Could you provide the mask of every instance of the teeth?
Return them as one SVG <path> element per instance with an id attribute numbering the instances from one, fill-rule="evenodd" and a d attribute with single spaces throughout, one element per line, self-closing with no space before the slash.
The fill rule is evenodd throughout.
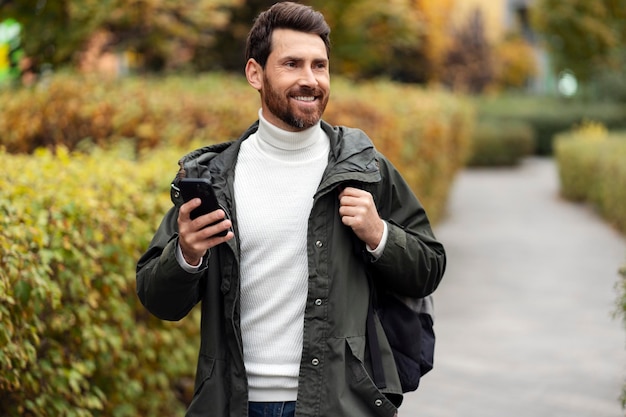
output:
<path id="1" fill-rule="evenodd" d="M 315 97 L 307 96 L 296 96 L 295 99 L 299 101 L 306 101 L 310 102 L 315 100 Z"/>

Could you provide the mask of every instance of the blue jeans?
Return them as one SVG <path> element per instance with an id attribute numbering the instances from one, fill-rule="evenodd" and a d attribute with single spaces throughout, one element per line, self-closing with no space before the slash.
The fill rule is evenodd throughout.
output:
<path id="1" fill-rule="evenodd" d="M 249 412 L 248 417 L 295 417 L 295 401 L 290 402 L 249 402 Z"/>

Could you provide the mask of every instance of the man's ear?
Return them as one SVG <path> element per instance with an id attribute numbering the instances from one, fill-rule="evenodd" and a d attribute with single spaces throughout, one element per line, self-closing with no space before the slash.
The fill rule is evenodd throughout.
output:
<path id="1" fill-rule="evenodd" d="M 263 69 L 257 61 L 251 58 L 246 62 L 245 72 L 248 83 L 259 92 L 262 89 L 263 83 Z"/>

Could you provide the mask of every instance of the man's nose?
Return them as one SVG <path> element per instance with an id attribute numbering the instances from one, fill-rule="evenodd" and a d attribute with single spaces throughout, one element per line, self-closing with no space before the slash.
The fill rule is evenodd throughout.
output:
<path id="1" fill-rule="evenodd" d="M 318 85 L 318 81 L 316 75 L 314 71 L 311 67 L 303 67 L 299 81 L 301 85 L 316 86 Z"/>

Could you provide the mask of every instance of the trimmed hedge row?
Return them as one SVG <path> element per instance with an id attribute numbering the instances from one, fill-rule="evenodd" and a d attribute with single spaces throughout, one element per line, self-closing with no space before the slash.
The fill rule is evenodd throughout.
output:
<path id="1" fill-rule="evenodd" d="M 620 103 L 602 102 L 588 102 L 563 99 L 556 97 L 508 95 L 490 97 L 482 97 L 475 100 L 479 120 L 487 119 L 488 120 L 499 119 L 506 122 L 520 122 L 531 126 L 534 132 L 536 141 L 535 153 L 544 156 L 553 154 L 553 138 L 559 133 L 570 130 L 580 123 L 591 120 L 599 122 L 613 130 L 626 129 L 626 106 Z"/>
<path id="2" fill-rule="evenodd" d="M 134 153 L 164 145 L 189 148 L 193 146 L 230 140 L 239 136 L 256 117 L 259 104 L 258 93 L 249 86 L 244 78 L 220 74 L 211 74 L 194 77 L 140 78 L 127 78 L 115 81 L 106 81 L 74 74 L 59 74 L 43 85 L 30 89 L 0 91 L 0 144 L 10 153 L 30 153 L 36 148 L 62 145 L 70 149 L 88 149 L 93 145 L 105 148 L 121 142 L 131 145 Z M 469 103 L 447 93 L 381 81 L 367 84 L 354 84 L 340 78 L 333 78 L 332 96 L 324 118 L 331 123 L 361 128 L 406 176 L 435 221 L 443 211 L 449 188 L 457 170 L 464 165 L 468 155 L 474 118 L 473 109 Z"/>
<path id="3" fill-rule="evenodd" d="M 618 301 L 617 311 L 617 315 L 621 317 L 623 325 L 626 329 L 626 263 L 620 268 L 619 272 L 621 276 L 621 280 L 618 284 L 618 289 L 620 293 L 620 298 Z M 626 382 L 622 388 L 622 392 L 620 397 L 623 410 L 626 409 Z"/>
<path id="4" fill-rule="evenodd" d="M 591 124 L 576 131 L 560 134 L 555 140 L 555 152 L 561 185 L 561 192 L 564 197 L 571 200 L 588 202 L 594 206 L 602 216 L 622 231 L 626 232 L 626 174 L 626 134 L 615 134 L 611 135 L 605 132 L 601 126 Z"/>
<path id="5" fill-rule="evenodd" d="M 174 145 L 188 145 L 189 141 L 196 139 L 205 142 L 221 141 L 237 136 L 246 126 L 246 121 L 256 112 L 258 100 L 255 91 L 244 84 L 240 78 L 214 74 L 192 78 L 178 77 L 155 78 L 129 77 L 116 80 L 105 80 L 93 76 L 69 73 L 60 73 L 31 88 L 11 89 L 0 90 L 0 143 L 10 153 L 29 153 L 40 147 L 64 146 L 71 150 L 94 146 L 107 147 L 120 141 L 132 143 L 137 150 L 156 147 L 163 144 Z"/>
<path id="6" fill-rule="evenodd" d="M 0 148 L 0 316 L 0 416 L 101 416 L 180 415 L 192 393 L 198 342 L 198 310 L 180 323 L 163 322 L 149 315 L 135 297 L 135 263 L 148 244 L 162 216 L 169 207 L 169 182 L 176 172 L 178 158 L 192 148 L 208 142 L 235 137 L 253 120 L 258 106 L 245 107 L 241 100 L 258 103 L 255 91 L 246 99 L 240 82 L 220 75 L 197 79 L 131 80 L 104 85 L 85 80 L 84 85 L 72 78 L 53 79 L 48 87 L 16 92 L 0 97 L 2 125 L 12 124 L 22 135 L 0 128 L 3 144 L 14 154 Z M 405 174 L 435 220 L 441 217 L 450 183 L 467 155 L 472 115 L 470 107 L 451 96 L 402 88 L 386 82 L 357 87 L 339 81 L 326 117 L 329 121 L 362 127 Z M 31 125 L 18 109 L 18 103 L 33 119 Z M 71 93 L 67 103 L 58 94 L 59 90 Z M 32 152 L 34 145 L 49 146 Z M 27 146 L 23 142 L 28 136 L 33 142 Z M 138 135 L 143 128 L 152 135 Z M 133 104 L 135 94 L 142 105 Z"/>
<path id="7" fill-rule="evenodd" d="M 333 81 L 333 93 L 324 118 L 331 123 L 359 127 L 369 135 L 378 149 L 382 151 L 400 171 L 420 199 L 433 222 L 438 222 L 444 214 L 449 191 L 456 174 L 466 163 L 470 149 L 472 132 L 474 128 L 474 111 L 469 102 L 441 91 L 425 91 L 419 88 L 385 82 L 380 82 L 356 85 L 342 80 Z"/>
<path id="8" fill-rule="evenodd" d="M 3 162 L 0 170 L 0 410 L 2 416 L 97 416 L 180 415 L 182 409 L 174 388 L 185 386 L 193 371 L 196 355 L 194 319 L 178 324 L 165 323 L 150 317 L 139 304 L 135 292 L 133 269 L 136 261 L 157 225 L 156 213 L 163 213 L 169 206 L 167 181 L 162 178 L 163 156 L 135 162 L 122 158 L 116 153 L 97 152 L 92 155 L 71 154 L 59 147 L 56 154 L 46 150 L 30 156 L 0 153 Z"/>
<path id="9" fill-rule="evenodd" d="M 566 198 L 571 200 L 589 203 L 610 223 L 617 227 L 622 233 L 626 233 L 626 169 L 626 132 L 610 134 L 603 125 L 596 123 L 587 123 L 575 130 L 557 135 L 555 139 L 555 153 L 561 185 L 561 194 Z M 626 264 L 619 269 L 621 279 L 617 286 L 619 297 L 616 314 L 620 315 L 625 326 L 626 324 Z M 626 383 L 622 389 L 621 399 L 622 405 L 626 409 Z"/>
<path id="10" fill-rule="evenodd" d="M 475 167 L 512 166 L 517 164 L 524 158 L 534 153 L 535 143 L 535 137 L 533 129 L 527 124 L 517 121 L 506 121 L 495 119 L 493 120 L 483 120 L 478 122 L 473 135 L 472 142 L 471 155 L 468 162 L 468 166 Z"/>

